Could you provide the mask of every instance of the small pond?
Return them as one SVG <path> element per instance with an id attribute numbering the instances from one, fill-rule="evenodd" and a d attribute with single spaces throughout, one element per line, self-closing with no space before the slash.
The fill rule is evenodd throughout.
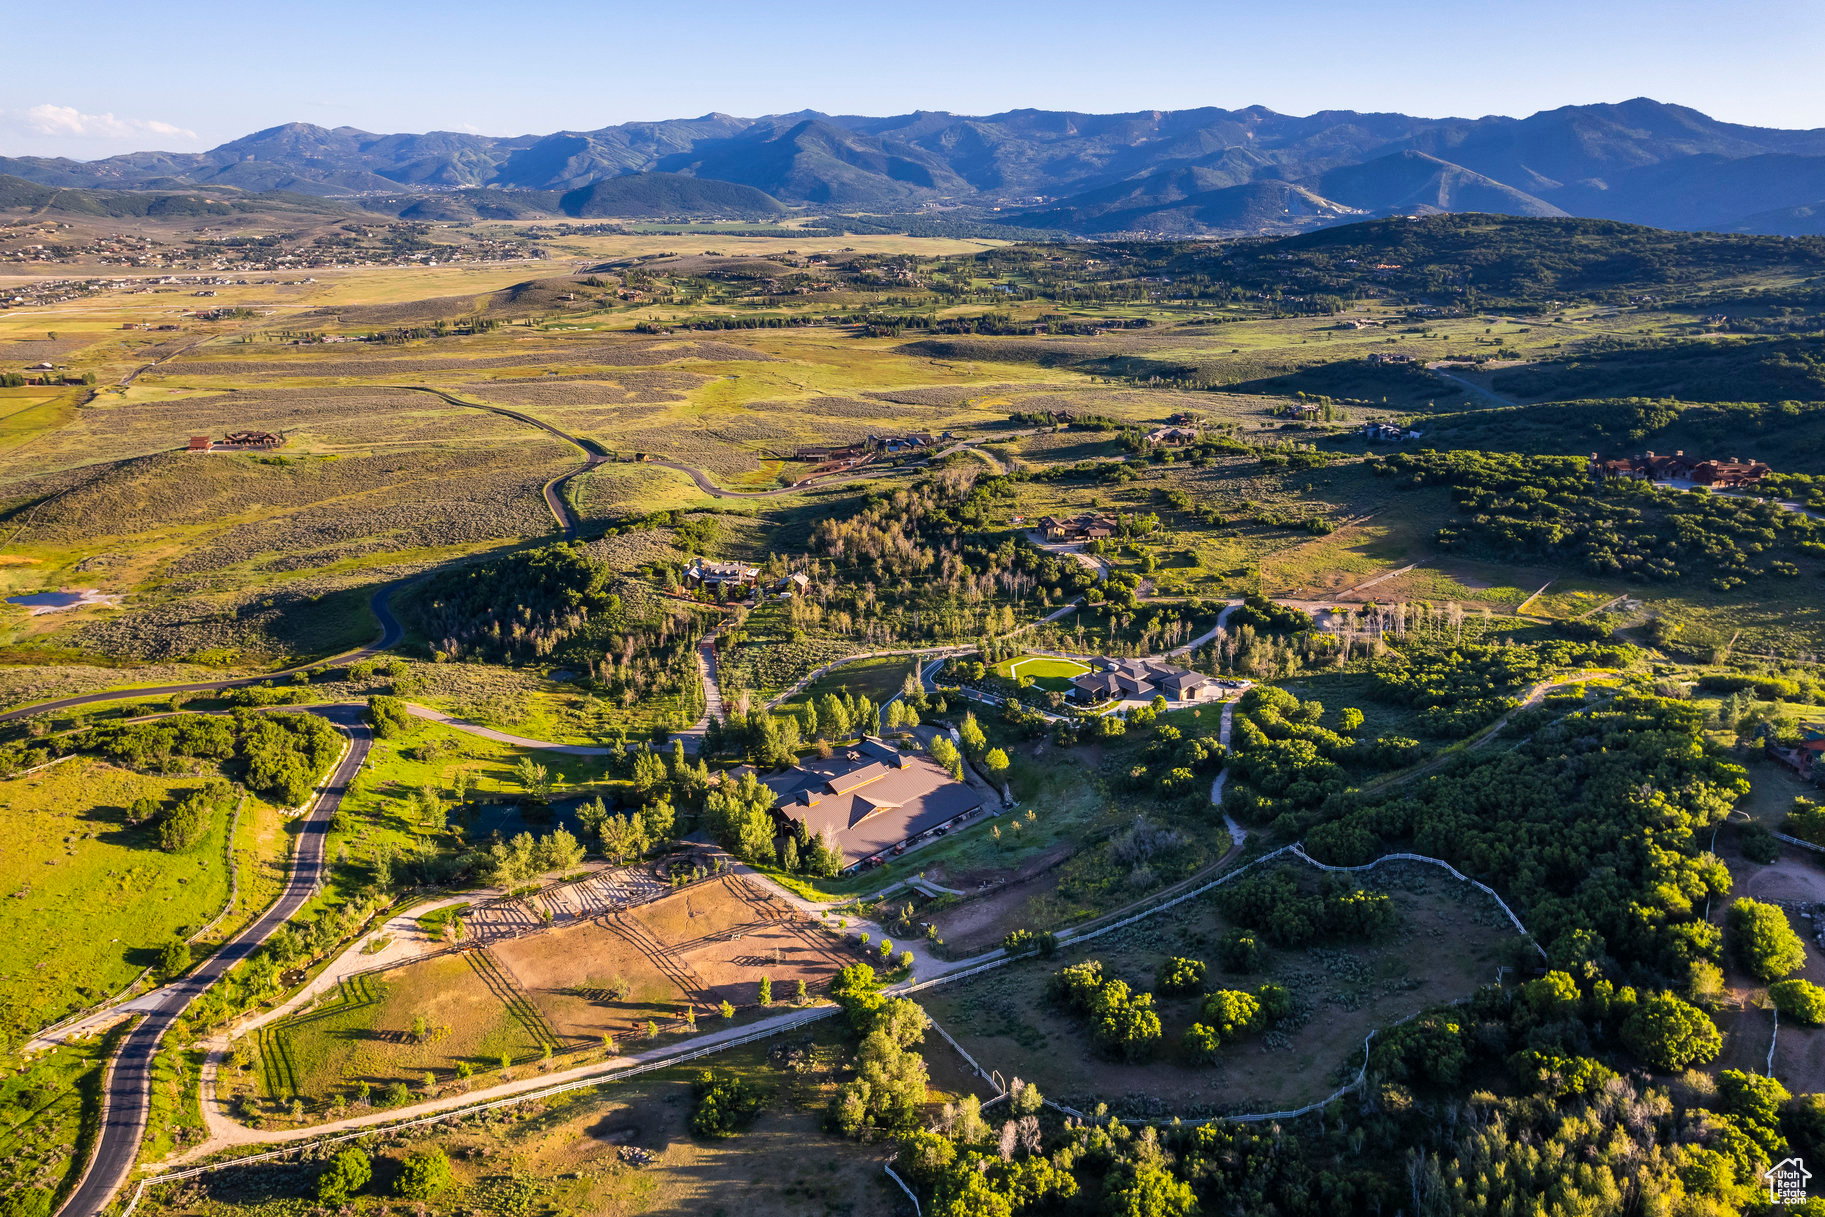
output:
<path id="1" fill-rule="evenodd" d="M 6 603 L 28 607 L 64 608 L 82 603 L 84 594 L 80 592 L 56 591 L 6 597 Z"/>

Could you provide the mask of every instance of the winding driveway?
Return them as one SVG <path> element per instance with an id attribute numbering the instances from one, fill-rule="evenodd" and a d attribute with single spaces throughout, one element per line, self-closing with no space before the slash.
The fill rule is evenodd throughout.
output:
<path id="1" fill-rule="evenodd" d="M 89 1217 L 102 1212 L 128 1177 L 137 1159 L 150 1108 L 153 1060 L 160 1040 L 191 1002 L 255 950 L 304 906 L 322 882 L 327 828 L 350 782 L 366 760 L 372 737 L 357 708 L 343 706 L 318 710 L 350 738 L 350 745 L 304 818 L 285 890 L 267 911 L 182 979 L 155 992 L 156 1003 L 122 1043 L 108 1069 L 103 1094 L 103 1115 L 96 1143 L 78 1187 L 59 1210 L 59 1217 Z"/>

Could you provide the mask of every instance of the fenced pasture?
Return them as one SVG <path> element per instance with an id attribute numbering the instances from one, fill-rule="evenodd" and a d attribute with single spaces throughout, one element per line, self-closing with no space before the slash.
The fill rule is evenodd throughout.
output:
<path id="1" fill-rule="evenodd" d="M 624 884 L 598 899 L 588 889 L 597 879 L 540 897 L 555 914 L 548 924 L 534 905 L 511 902 L 465 908 L 463 944 L 438 955 L 345 979 L 333 994 L 257 1033 L 258 1058 L 253 1070 L 260 1095 L 282 1104 L 301 1097 L 314 1117 L 338 1098 L 353 1099 L 364 1081 L 376 1100 L 398 1082 L 418 1094 L 428 1072 L 440 1087 L 457 1080 L 462 1065 L 477 1074 L 535 1060 L 546 1053 L 601 1050 L 607 1037 L 632 1048 L 656 1030 L 666 1035 L 688 1032 L 687 1008 L 706 1026 L 722 1026 L 719 1003 L 757 1010 L 759 979 L 771 978 L 775 1004 L 790 1003 L 799 979 L 819 993 L 838 969 L 853 960 L 834 938 L 781 901 L 735 877 L 723 876 L 653 899 L 653 885 Z M 648 901 L 621 909 L 621 900 Z"/>
<path id="2" fill-rule="evenodd" d="M 1228 925 L 1210 895 L 1048 959 L 1031 958 L 953 985 L 939 985 L 922 996 L 929 1010 L 983 1066 L 1037 1083 L 1047 1096 L 1086 1111 L 1103 1101 L 1123 1115 L 1199 1115 L 1292 1109 L 1332 1092 L 1341 1073 L 1360 1066 L 1363 1037 L 1371 1030 L 1400 1020 L 1428 1005 L 1460 998 L 1493 979 L 1518 937 L 1493 900 L 1430 867 L 1389 863 L 1364 880 L 1391 893 L 1399 914 L 1397 930 L 1383 942 L 1326 943 L 1301 950 L 1270 949 L 1265 969 L 1243 975 L 1221 967 L 1217 948 Z M 1154 992 L 1164 1034 L 1152 1059 L 1135 1065 L 1106 1058 L 1093 1049 L 1084 1019 L 1057 1006 L 1046 994 L 1048 978 L 1068 964 L 1091 958 L 1102 961 L 1105 975 L 1125 980 L 1135 992 Z M 1196 1064 L 1177 1043 L 1199 1014 L 1200 994 L 1173 996 L 1155 990 L 1155 969 L 1172 955 L 1206 960 L 1211 968 L 1202 990 L 1255 990 L 1266 981 L 1285 986 L 1294 998 L 1294 1016 L 1278 1028 L 1224 1044 L 1214 1064 Z M 1296 868 L 1302 884 L 1317 882 L 1311 871 Z"/>

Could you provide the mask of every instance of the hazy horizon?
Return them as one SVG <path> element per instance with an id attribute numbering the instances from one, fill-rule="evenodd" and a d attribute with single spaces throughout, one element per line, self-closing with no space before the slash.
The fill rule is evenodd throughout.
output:
<path id="1" fill-rule="evenodd" d="M 801 111 L 882 116 L 922 110 L 981 116 L 1023 108 L 1105 113 L 1261 106 L 1294 116 L 1335 109 L 1445 117 L 1506 116 L 1648 96 L 1730 122 L 1781 128 L 1825 127 L 1825 95 L 1809 83 L 1825 40 L 1825 10 L 1788 0 L 1733 4 L 1623 0 L 1603 6 L 1548 0 L 1517 10 L 1482 10 L 1424 0 L 1402 0 L 1373 8 L 1321 1 L 1294 12 L 1236 3 L 1163 3 L 1120 23 L 1080 0 L 982 9 L 944 1 L 911 13 L 867 12 L 816 3 L 759 23 L 750 9 L 715 0 L 684 14 L 557 4 L 522 18 L 464 0 L 432 8 L 409 4 L 378 10 L 324 0 L 266 16 L 211 0 L 155 22 L 116 0 L 78 0 L 66 10 L 72 28 L 133 29 L 133 36 L 87 45 L 82 77 L 56 56 L 20 57 L 0 84 L 0 153 L 93 159 L 130 151 L 197 152 L 288 121 L 382 133 L 440 131 L 511 136 L 721 113 L 750 117 Z"/>

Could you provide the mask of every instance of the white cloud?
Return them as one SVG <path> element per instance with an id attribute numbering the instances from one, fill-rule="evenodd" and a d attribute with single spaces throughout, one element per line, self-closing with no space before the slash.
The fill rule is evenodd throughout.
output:
<path id="1" fill-rule="evenodd" d="M 162 137 L 194 142 L 198 137 L 194 132 L 163 121 L 121 118 L 111 113 L 89 114 L 67 106 L 40 104 L 24 111 L 24 128 L 36 134 L 49 137 L 119 141 L 147 137 Z"/>

